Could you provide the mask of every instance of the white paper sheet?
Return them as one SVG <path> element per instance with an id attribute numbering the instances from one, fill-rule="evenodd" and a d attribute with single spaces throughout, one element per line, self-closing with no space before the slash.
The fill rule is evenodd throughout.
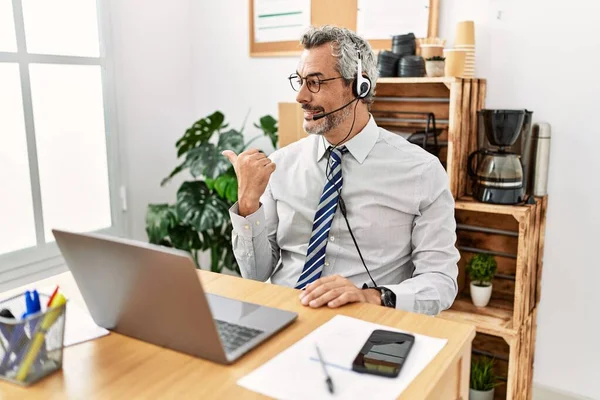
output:
<path id="1" fill-rule="evenodd" d="M 390 378 L 358 373 L 351 370 L 352 362 L 374 329 L 382 329 L 401 332 L 397 329 L 344 316 L 336 316 L 278 355 L 238 381 L 239 385 L 253 391 L 278 399 L 329 399 L 333 398 L 354 399 L 379 399 L 396 398 L 433 359 L 445 345 L 447 340 L 415 334 L 415 343 L 398 377 Z M 323 372 L 314 345 L 318 344 L 335 387 L 335 394 L 331 395 L 327 389 Z"/>
<path id="2" fill-rule="evenodd" d="M 65 329 L 64 346 L 66 347 L 108 335 L 109 331 L 96 325 L 91 316 L 78 306 L 72 303 L 67 303 L 66 314 L 67 312 Z"/>
<path id="3" fill-rule="evenodd" d="M 99 327 L 93 320 L 90 314 L 86 311 L 72 302 L 68 301 L 66 308 L 66 319 L 64 341 L 64 346 L 66 347 L 84 342 L 108 335 L 111 332 L 106 329 Z M 53 287 L 45 287 L 39 292 L 50 296 L 55 288 Z"/>
<path id="4" fill-rule="evenodd" d="M 254 0 L 254 30 L 255 42 L 299 41 L 301 34 L 310 26 L 311 10 L 311 0 Z"/>
<path id="5" fill-rule="evenodd" d="M 390 39 L 393 35 L 405 34 L 410 32 L 414 33 L 417 38 L 427 37 L 428 29 L 429 0 L 358 0 L 357 25 L 357 33 L 361 36 L 367 39 Z"/>

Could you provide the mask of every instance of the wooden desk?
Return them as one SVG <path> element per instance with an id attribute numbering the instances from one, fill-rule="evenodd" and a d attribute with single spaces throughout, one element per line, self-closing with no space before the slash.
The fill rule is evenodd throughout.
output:
<path id="1" fill-rule="evenodd" d="M 341 314 L 366 320 L 421 334 L 448 339 L 447 345 L 402 394 L 401 399 L 468 399 L 468 393 L 471 343 L 475 335 L 475 327 L 456 322 L 364 304 L 353 304 L 337 310 L 306 308 L 299 303 L 297 290 L 199 270 L 200 278 L 207 292 L 297 312 L 299 316 L 296 322 L 230 366 L 224 366 L 149 344 L 114 333 L 96 340 L 66 348 L 64 354 L 63 370 L 26 389 L 6 382 L 0 382 L 0 398 L 54 399 L 71 398 L 77 399 L 156 398 L 185 398 L 252 399 L 265 397 L 236 385 L 238 380 L 336 315 Z M 40 288 L 57 283 L 70 300 L 86 307 L 69 272 L 27 286 Z M 10 292 L 21 292 L 21 288 Z"/>

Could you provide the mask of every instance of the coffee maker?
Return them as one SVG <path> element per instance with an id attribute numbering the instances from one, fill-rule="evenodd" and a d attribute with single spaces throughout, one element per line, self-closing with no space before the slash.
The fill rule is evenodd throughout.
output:
<path id="1" fill-rule="evenodd" d="M 473 197 L 477 200 L 488 203 L 503 204 L 517 204 L 523 202 L 526 195 L 528 166 L 531 152 L 531 131 L 532 111 L 523 110 L 501 110 L 486 109 L 478 111 L 478 139 L 479 149 L 469 155 L 467 166 L 469 175 L 473 183 Z"/>

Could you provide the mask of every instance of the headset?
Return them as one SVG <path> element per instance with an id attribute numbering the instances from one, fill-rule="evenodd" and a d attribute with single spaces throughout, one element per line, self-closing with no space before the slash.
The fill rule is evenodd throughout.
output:
<path id="1" fill-rule="evenodd" d="M 353 119 L 352 124 L 348 133 L 342 141 L 332 146 L 327 152 L 326 179 L 335 187 L 338 194 L 338 206 L 346 224 L 362 263 L 374 287 L 378 286 L 371 275 L 363 257 L 348 220 L 346 207 L 340 191 L 335 183 L 331 179 L 330 163 L 331 153 L 338 145 L 346 140 L 351 133 L 354 126 L 356 114 L 356 108 L 358 104 L 358 100 L 362 99 L 368 96 L 371 88 L 371 80 L 362 74 L 362 57 L 360 49 L 354 38 L 349 38 L 354 42 L 357 53 L 357 74 L 352 86 L 353 92 L 355 97 L 352 101 L 341 107 L 330 112 L 313 116 L 314 121 L 341 110 L 356 101 L 357 102 L 354 108 Z M 368 287 L 365 282 L 363 289 Z"/>
<path id="2" fill-rule="evenodd" d="M 371 80 L 367 77 L 362 75 L 362 55 L 359 47 L 357 43 L 351 38 L 355 45 L 357 53 L 357 73 L 353 87 L 353 92 L 355 97 L 359 99 L 363 99 L 369 94 L 371 87 Z"/>

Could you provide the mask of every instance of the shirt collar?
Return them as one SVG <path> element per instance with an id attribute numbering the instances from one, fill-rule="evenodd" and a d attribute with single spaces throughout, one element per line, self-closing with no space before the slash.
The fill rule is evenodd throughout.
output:
<path id="1" fill-rule="evenodd" d="M 362 131 L 357 134 L 350 140 L 343 144 L 357 161 L 362 164 L 374 146 L 379 136 L 379 130 L 372 116 L 370 114 L 369 121 Z M 318 141 L 317 152 L 317 162 L 321 160 L 325 153 L 327 148 L 332 145 L 323 137 Z"/>

